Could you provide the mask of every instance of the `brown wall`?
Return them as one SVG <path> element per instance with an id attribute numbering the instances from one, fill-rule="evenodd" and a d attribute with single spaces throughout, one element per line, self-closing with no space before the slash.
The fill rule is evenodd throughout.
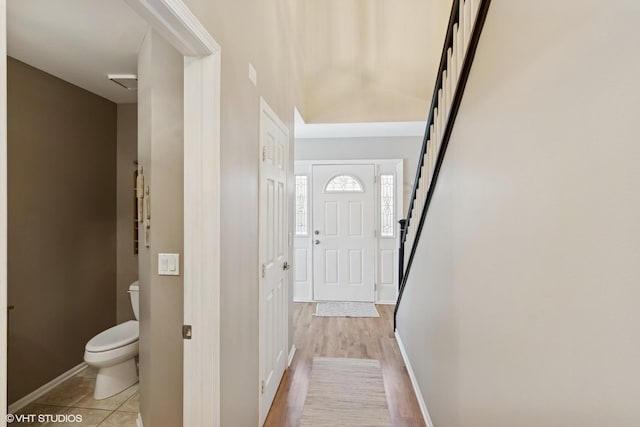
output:
<path id="1" fill-rule="evenodd" d="M 116 276 L 116 104 L 104 99 L 13 59 L 8 59 L 8 288 L 9 304 L 16 305 L 10 316 L 8 362 L 9 402 L 15 401 L 83 361 L 84 346 L 91 337 L 115 323 L 116 305 L 114 287 Z"/>
<path id="2" fill-rule="evenodd" d="M 117 109 L 117 246 L 117 274 L 116 297 L 117 322 L 120 323 L 134 318 L 128 291 L 129 284 L 138 279 L 138 256 L 134 254 L 133 248 L 134 242 L 134 195 L 133 190 L 134 186 L 133 177 L 136 167 L 133 162 L 137 159 L 137 104 L 118 104 Z"/>

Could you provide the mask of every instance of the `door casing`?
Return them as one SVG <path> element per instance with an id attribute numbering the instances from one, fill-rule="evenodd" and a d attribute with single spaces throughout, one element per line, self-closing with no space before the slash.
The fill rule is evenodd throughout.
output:
<path id="1" fill-rule="evenodd" d="M 293 302 L 314 302 L 313 295 L 313 280 L 308 280 L 304 283 L 296 283 L 296 277 L 301 259 L 306 259 L 306 277 L 313 278 L 313 250 L 311 225 L 313 224 L 313 218 L 312 169 L 313 165 L 327 165 L 374 164 L 376 168 L 376 180 L 381 174 L 394 173 L 396 185 L 395 197 L 397 202 L 395 211 L 396 221 L 404 216 L 403 159 L 391 159 L 323 160 L 295 160 L 294 175 L 306 175 L 308 179 L 308 235 L 299 236 L 294 235 L 294 246 L 295 262 L 293 262 Z M 376 271 L 376 304 L 394 304 L 397 296 L 397 271 L 393 274 L 394 282 L 387 285 L 381 283 L 379 254 L 382 248 L 381 239 L 378 234 L 375 243 L 375 250 L 374 263 Z M 397 250 L 399 243 L 399 236 L 396 228 L 395 236 L 391 238 L 385 238 L 385 249 L 394 250 L 394 268 L 397 268 Z M 375 207 L 376 216 L 375 220 L 377 229 L 379 222 L 379 216 L 378 209 L 380 201 L 379 188 L 376 184 Z"/>

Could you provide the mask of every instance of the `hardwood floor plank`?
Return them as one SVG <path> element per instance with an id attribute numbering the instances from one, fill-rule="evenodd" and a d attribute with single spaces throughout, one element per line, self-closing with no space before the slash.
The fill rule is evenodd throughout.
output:
<path id="1" fill-rule="evenodd" d="M 417 401 L 413 391 L 409 377 L 393 333 L 393 305 L 377 305 L 380 318 L 356 318 L 314 317 L 315 303 L 296 303 L 294 311 L 294 343 L 297 349 L 294 359 L 290 368 L 286 371 L 264 427 L 298 427 L 309 385 L 313 357 L 335 357 L 376 359 L 380 361 L 392 424 L 395 427 L 425 427 Z"/>

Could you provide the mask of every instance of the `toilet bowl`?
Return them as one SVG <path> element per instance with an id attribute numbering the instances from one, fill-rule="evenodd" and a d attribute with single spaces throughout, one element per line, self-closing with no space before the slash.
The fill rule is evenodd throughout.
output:
<path id="1" fill-rule="evenodd" d="M 135 358 L 138 354 L 139 344 L 139 324 L 137 320 L 130 320 L 103 331 L 91 339 L 85 346 L 84 361 L 90 366 L 98 368 L 94 392 L 94 399 L 99 400 L 115 395 L 138 382 L 138 377 Z M 128 288 L 135 317 L 138 318 L 138 282 L 136 281 Z"/>

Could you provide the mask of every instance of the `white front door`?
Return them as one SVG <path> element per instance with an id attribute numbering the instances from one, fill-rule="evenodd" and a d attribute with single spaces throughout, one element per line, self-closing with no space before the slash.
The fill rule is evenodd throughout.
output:
<path id="1" fill-rule="evenodd" d="M 314 266 L 314 300 L 374 302 L 375 297 L 374 276 L 374 246 L 375 240 L 374 217 L 374 185 L 375 165 L 313 165 L 313 224 L 312 230 Z"/>
<path id="2" fill-rule="evenodd" d="M 262 100 L 260 118 L 260 145 L 261 149 L 260 188 L 260 203 L 259 254 L 260 260 L 259 283 L 259 333 L 260 381 L 259 385 L 260 417 L 260 425 L 263 425 L 285 370 L 287 358 L 288 333 L 287 322 L 288 317 L 287 288 L 288 225 L 287 218 L 287 173 L 289 158 L 288 149 L 289 143 L 288 130 L 266 103 Z M 237 268 L 246 268 L 242 264 Z"/>

